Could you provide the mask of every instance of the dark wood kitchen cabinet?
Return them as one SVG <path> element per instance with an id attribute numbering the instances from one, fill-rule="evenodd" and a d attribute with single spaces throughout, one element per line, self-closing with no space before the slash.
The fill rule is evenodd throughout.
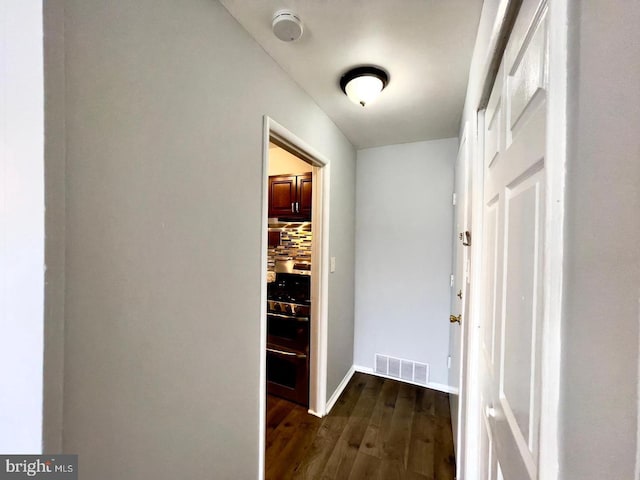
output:
<path id="1" fill-rule="evenodd" d="M 278 175 L 269 177 L 269 207 L 268 216 L 281 218 L 286 220 L 311 221 L 312 205 L 312 173 L 300 175 Z"/>

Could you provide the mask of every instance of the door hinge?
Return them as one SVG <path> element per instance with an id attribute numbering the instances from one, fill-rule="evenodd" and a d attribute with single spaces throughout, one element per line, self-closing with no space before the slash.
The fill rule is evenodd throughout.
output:
<path id="1" fill-rule="evenodd" d="M 450 276 L 450 287 L 453 287 L 454 285 L 454 276 L 452 273 Z"/>
<path id="2" fill-rule="evenodd" d="M 457 201 L 456 193 L 453 193 L 452 196 L 452 205 L 456 206 L 456 199 Z"/>

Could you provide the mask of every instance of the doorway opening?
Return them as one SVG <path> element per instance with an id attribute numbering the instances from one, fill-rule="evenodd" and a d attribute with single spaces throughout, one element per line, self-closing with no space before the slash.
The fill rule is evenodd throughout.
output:
<path id="1" fill-rule="evenodd" d="M 301 404 L 312 415 L 319 417 L 325 416 L 326 406 L 328 271 L 329 163 L 327 159 L 301 139 L 266 115 L 263 132 L 262 269 L 260 344 L 261 354 L 260 377 L 259 478 L 264 478 L 265 464 L 266 418 L 267 394 Z"/>

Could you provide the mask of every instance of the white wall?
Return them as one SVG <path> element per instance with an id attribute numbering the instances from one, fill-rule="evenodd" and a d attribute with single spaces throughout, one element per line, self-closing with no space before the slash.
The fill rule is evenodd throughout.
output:
<path id="1" fill-rule="evenodd" d="M 0 5 L 0 273 L 0 453 L 40 453 L 42 448 L 43 332 L 44 247 L 44 163 L 43 158 L 44 128 L 42 26 L 42 2 L 37 0 L 4 0 Z"/>
<path id="2" fill-rule="evenodd" d="M 248 35 L 217 1 L 123 0 L 116 2 L 69 0 L 64 3 L 65 92 L 50 89 L 53 109 L 61 96 L 67 96 L 60 116 L 66 125 L 66 208 L 61 217 L 65 223 L 64 388 L 63 451 L 80 454 L 84 476 L 93 479 L 254 478 L 258 477 L 260 332 L 262 156 L 263 114 L 267 114 L 327 157 L 331 163 L 330 255 L 338 257 L 338 269 L 329 279 L 328 396 L 353 364 L 355 150 L 321 110 Z M 46 34 L 55 35 L 56 24 L 45 24 Z"/>
<path id="3" fill-rule="evenodd" d="M 358 151 L 357 175 L 356 282 L 356 308 L 354 364 L 373 369 L 375 353 L 427 363 L 430 367 L 430 382 L 448 385 L 447 359 L 449 346 L 449 314 L 453 208 L 452 204 L 453 176 L 458 139 L 451 139 L 395 145 Z"/>
<path id="4" fill-rule="evenodd" d="M 575 2 L 570 13 L 569 126 L 569 151 L 567 171 L 564 315 L 563 330 L 563 364 L 561 372 L 561 478 L 567 480 L 638 479 L 636 463 L 638 399 L 638 355 L 640 276 L 640 76 L 640 3 L 632 0 L 614 2 Z"/>

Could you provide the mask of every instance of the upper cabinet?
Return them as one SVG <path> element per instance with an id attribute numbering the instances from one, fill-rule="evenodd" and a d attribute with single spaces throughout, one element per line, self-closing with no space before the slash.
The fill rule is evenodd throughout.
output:
<path id="1" fill-rule="evenodd" d="M 276 217 L 288 220 L 307 221 L 311 221 L 312 203 L 312 173 L 298 175 L 278 175 L 269 177 L 269 206 L 268 217 Z"/>
<path id="2" fill-rule="evenodd" d="M 302 217 L 308 221 L 311 221 L 312 205 L 312 173 L 297 176 L 297 180 L 298 206 L 297 205 L 298 212 Z"/>

